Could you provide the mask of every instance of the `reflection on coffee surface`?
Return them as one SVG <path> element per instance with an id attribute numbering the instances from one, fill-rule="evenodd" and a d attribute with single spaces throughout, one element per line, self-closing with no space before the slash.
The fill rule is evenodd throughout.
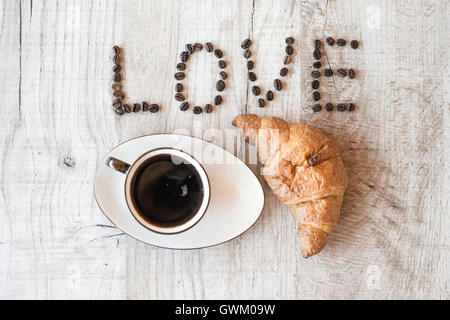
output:
<path id="1" fill-rule="evenodd" d="M 149 223 L 161 226 L 173 226 L 181 224 L 188 221 L 197 213 L 201 206 L 203 201 L 204 195 L 203 185 L 200 177 L 193 165 L 185 162 L 181 159 L 177 157 L 169 155 L 161 155 L 151 159 L 146 163 L 142 165 L 134 180 L 132 188 L 132 195 L 141 217 L 148 221 Z"/>

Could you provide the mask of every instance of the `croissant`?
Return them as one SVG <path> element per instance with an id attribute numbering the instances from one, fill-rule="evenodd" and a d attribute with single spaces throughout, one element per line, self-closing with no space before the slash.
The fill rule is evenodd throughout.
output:
<path id="1" fill-rule="evenodd" d="M 263 172 L 266 181 L 276 195 L 290 210 L 298 223 L 298 236 L 302 244 L 302 255 L 306 258 L 316 255 L 325 247 L 329 236 L 337 224 L 340 214 L 344 194 L 348 185 L 347 173 L 340 156 L 340 149 L 338 143 L 322 134 L 318 129 L 306 124 L 288 123 L 278 118 L 259 118 L 256 114 L 239 115 L 232 124 L 239 129 L 246 138 L 248 142 L 256 146 L 259 160 L 264 165 Z"/>

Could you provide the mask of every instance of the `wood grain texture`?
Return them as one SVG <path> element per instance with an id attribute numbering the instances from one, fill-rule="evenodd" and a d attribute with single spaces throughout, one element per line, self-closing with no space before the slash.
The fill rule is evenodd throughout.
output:
<path id="1" fill-rule="evenodd" d="M 224 1 L 128 0 L 81 0 L 13 1 L 3 0 L 0 4 L 0 83 L 2 119 L 0 129 L 0 298 L 174 299 L 259 298 L 320 299 L 449 298 L 450 268 L 449 215 L 450 173 L 448 143 L 450 136 L 449 0 L 374 1 L 336 0 L 272 1 L 268 0 Z M 303 121 L 314 125 L 342 143 L 344 160 L 351 178 L 340 221 L 325 250 L 313 259 L 303 260 L 296 237 L 296 225 L 288 210 L 278 202 L 265 183 L 266 205 L 261 221 L 244 236 L 219 247 L 195 251 L 171 251 L 144 245 L 114 229 L 98 208 L 93 195 L 93 180 L 98 163 L 109 150 L 119 143 L 144 134 L 180 131 L 215 142 L 245 158 L 245 148 L 233 132 L 224 139 L 220 137 L 231 129 L 231 120 L 241 112 L 280 116 L 289 121 Z M 179 112 L 173 97 L 175 64 L 186 43 L 211 41 L 225 52 L 230 77 L 224 105 L 217 112 L 199 117 Z M 322 79 L 323 101 L 356 101 L 357 113 L 312 113 L 310 89 L 313 39 L 330 36 L 361 40 L 361 49 L 326 47 L 326 64 L 357 69 L 356 80 Z M 295 61 L 283 92 L 264 110 L 258 109 L 247 80 L 240 42 L 251 36 L 259 85 L 267 91 L 282 64 L 285 37 L 297 38 Z M 115 43 L 124 47 L 126 90 L 133 101 L 149 100 L 163 105 L 161 114 L 132 114 L 119 118 L 110 110 L 111 48 Z M 212 100 L 217 61 L 203 51 L 190 60 L 187 84 L 189 100 L 201 105 Z"/>

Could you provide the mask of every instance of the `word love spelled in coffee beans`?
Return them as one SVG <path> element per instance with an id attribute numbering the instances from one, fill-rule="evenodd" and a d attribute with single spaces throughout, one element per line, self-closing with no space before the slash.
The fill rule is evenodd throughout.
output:
<path id="1" fill-rule="evenodd" d="M 155 104 L 150 105 L 148 102 L 144 101 L 142 104 L 138 103 L 134 103 L 130 104 L 125 102 L 126 95 L 123 90 L 123 77 L 122 73 L 124 69 L 122 66 L 123 58 L 123 49 L 118 46 L 113 46 L 113 53 L 113 80 L 112 89 L 113 101 L 112 105 L 114 110 L 117 115 L 121 116 L 127 113 L 131 113 L 132 112 L 137 113 L 141 111 L 146 112 L 150 111 L 150 113 L 157 113 L 160 109 L 159 105 Z"/>
<path id="2" fill-rule="evenodd" d="M 226 81 L 229 77 L 227 70 L 230 63 L 226 60 L 224 51 L 214 46 L 212 42 L 201 43 L 193 42 L 185 45 L 179 56 L 174 77 L 176 81 L 174 99 L 180 103 L 179 110 L 186 113 L 193 105 L 192 113 L 199 115 L 204 113 L 208 114 L 223 103 L 224 99 L 222 94 L 228 87 Z M 324 50 L 327 46 L 334 50 L 348 50 L 348 48 L 355 50 L 362 46 L 358 40 L 347 40 L 343 37 L 334 38 L 328 35 L 325 40 L 317 39 L 313 41 L 312 54 L 313 58 L 311 74 L 312 79 L 311 86 L 312 90 L 311 94 L 313 103 L 311 110 L 317 113 L 323 110 L 321 100 L 328 95 L 324 92 L 320 92 L 319 88 L 323 91 L 331 80 L 325 78 L 332 78 L 332 82 L 353 80 L 358 77 L 354 68 L 340 68 L 333 69 L 330 62 L 334 60 L 329 58 L 330 54 Z M 295 39 L 291 37 L 286 37 L 282 63 L 279 73 L 279 77 L 273 80 L 271 90 L 265 91 L 258 82 L 259 77 L 255 71 L 256 67 L 254 56 L 252 49 L 253 42 L 250 38 L 242 41 L 241 46 L 246 63 L 246 67 L 248 79 L 251 83 L 248 87 L 255 99 L 259 108 L 265 108 L 269 102 L 274 101 L 278 93 L 287 88 L 285 78 L 291 74 L 290 66 L 293 62 Z M 187 77 L 189 71 L 189 61 L 192 56 L 202 51 L 206 52 L 217 58 L 218 76 L 215 81 L 215 88 L 217 92 L 212 102 L 201 105 L 190 103 L 186 85 L 182 83 Z M 124 74 L 123 59 L 123 49 L 118 46 L 113 46 L 113 62 L 112 107 L 117 115 L 135 112 L 135 113 L 144 112 L 156 113 L 160 111 L 160 106 L 156 104 L 151 104 L 146 101 L 132 103 L 126 102 L 127 96 L 123 89 Z M 340 112 L 347 111 L 352 112 L 357 109 L 355 103 L 337 103 L 335 108 L 331 102 L 327 102 L 324 109 L 328 112 L 335 110 Z"/>

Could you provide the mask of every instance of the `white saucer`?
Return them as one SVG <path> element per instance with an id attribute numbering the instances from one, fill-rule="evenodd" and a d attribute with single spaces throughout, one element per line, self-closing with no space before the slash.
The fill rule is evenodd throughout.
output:
<path id="1" fill-rule="evenodd" d="M 109 220 L 118 228 L 132 237 L 148 244 L 169 249 L 197 249 L 219 245 L 234 239 L 249 230 L 258 221 L 264 206 L 264 195 L 262 187 L 256 176 L 243 162 L 227 151 L 211 143 L 195 138 L 179 135 L 162 134 L 142 137 L 125 142 L 114 149 L 107 155 L 100 165 L 95 178 L 95 197 L 100 208 Z M 175 148 L 186 152 L 192 156 L 201 163 L 209 177 L 211 188 L 211 197 L 209 207 L 203 219 L 192 228 L 182 233 L 173 235 L 163 235 L 150 231 L 139 223 L 129 211 L 125 198 L 124 191 L 125 175 L 110 168 L 106 165 L 107 159 L 111 157 L 116 158 L 131 164 L 142 154 L 157 148 Z"/>

